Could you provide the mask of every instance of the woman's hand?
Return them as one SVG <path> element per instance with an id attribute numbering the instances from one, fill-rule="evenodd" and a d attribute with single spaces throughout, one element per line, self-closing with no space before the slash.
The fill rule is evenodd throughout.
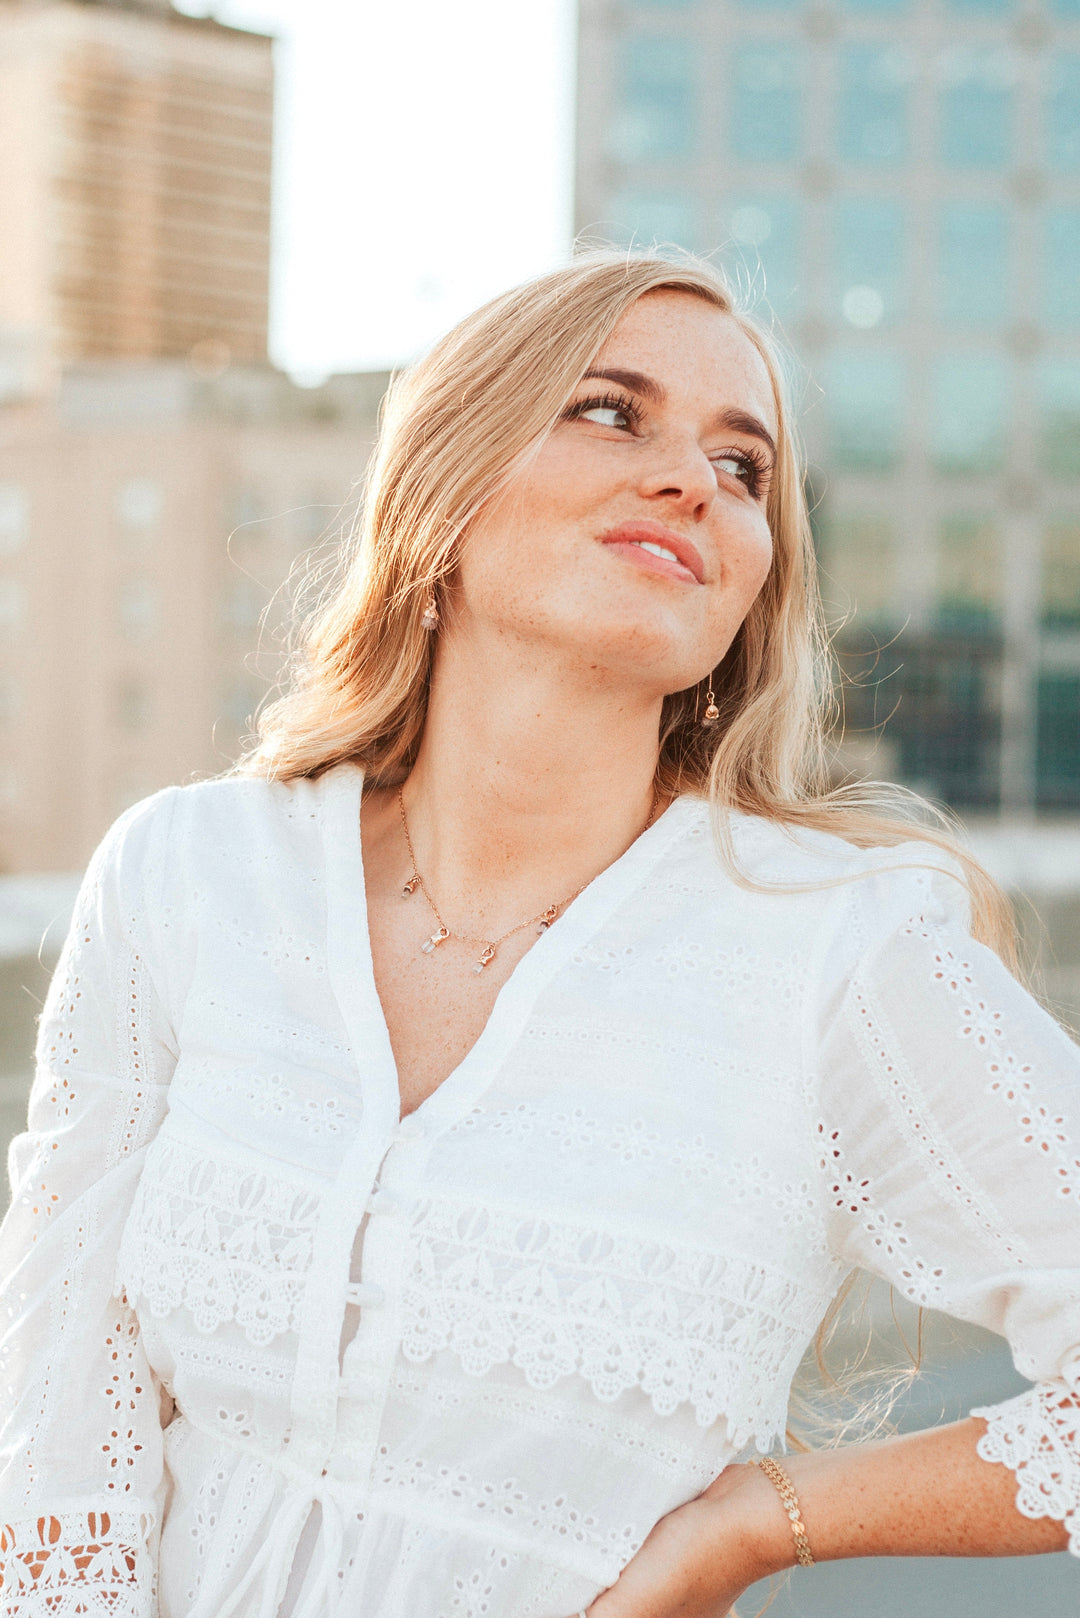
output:
<path id="1" fill-rule="evenodd" d="M 793 1562 L 791 1535 L 773 1487 L 754 1465 L 731 1465 L 700 1496 L 661 1518 L 613 1586 L 587 1608 L 587 1618 L 724 1618 L 747 1586 Z"/>

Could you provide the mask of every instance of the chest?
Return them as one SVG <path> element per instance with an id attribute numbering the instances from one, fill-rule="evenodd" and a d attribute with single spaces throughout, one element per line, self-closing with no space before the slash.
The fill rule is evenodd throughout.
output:
<path id="1" fill-rule="evenodd" d="M 372 896 L 368 918 L 374 979 L 396 1066 L 403 1116 L 413 1112 L 463 1063 L 487 1026 L 502 989 L 535 940 L 535 928 L 526 930 L 501 942 L 492 959 L 479 969 L 480 945 L 453 937 L 427 950 L 422 947 L 437 925 L 418 894 L 404 902 L 396 888 L 392 895 Z"/>
<path id="2" fill-rule="evenodd" d="M 511 1364 L 542 1388 L 575 1374 L 609 1399 L 637 1383 L 709 1422 L 724 1409 L 749 1357 L 778 1398 L 836 1280 L 824 1241 L 813 1078 L 804 1061 L 807 928 L 762 926 L 758 901 L 707 890 L 694 867 L 675 887 L 669 873 L 622 904 L 594 889 L 543 934 L 508 941 L 479 975 L 467 950 L 422 954 L 423 912 L 385 922 L 372 907 L 370 958 L 341 883 L 328 885 L 328 925 L 308 901 L 237 928 L 215 895 L 200 926 L 168 1116 L 149 1152 L 125 1240 L 122 1280 L 154 1322 L 154 1354 L 187 1410 L 199 1404 L 206 1333 L 219 1331 L 205 1413 L 215 1420 L 226 1348 L 238 1368 L 259 1365 L 291 1389 L 285 1355 L 318 1374 L 295 1390 L 332 1388 L 353 1282 L 364 1290 L 355 1356 L 390 1376 L 399 1348 L 408 1365 L 465 1363 L 471 1375 Z M 263 1421 L 268 1443 L 296 1417 L 279 1400 Z"/>

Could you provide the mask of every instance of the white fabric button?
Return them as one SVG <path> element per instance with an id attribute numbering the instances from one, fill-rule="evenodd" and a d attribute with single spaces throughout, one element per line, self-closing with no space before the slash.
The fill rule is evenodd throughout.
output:
<path id="1" fill-rule="evenodd" d="M 424 1123 L 414 1114 L 409 1114 L 399 1122 L 396 1138 L 400 1141 L 412 1142 L 421 1139 L 425 1133 Z"/>
<path id="2" fill-rule="evenodd" d="M 376 1283 L 362 1283 L 350 1283 L 346 1288 L 346 1297 L 349 1302 L 359 1307 L 376 1307 L 385 1301 L 385 1290 Z"/>
<path id="3" fill-rule="evenodd" d="M 400 1198 L 386 1188 L 378 1187 L 370 1196 L 366 1205 L 366 1211 L 373 1214 L 392 1216 L 401 1212 L 402 1204 Z"/>

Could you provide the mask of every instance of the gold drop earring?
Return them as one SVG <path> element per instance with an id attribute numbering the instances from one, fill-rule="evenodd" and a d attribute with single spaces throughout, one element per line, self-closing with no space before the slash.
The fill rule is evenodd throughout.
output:
<path id="1" fill-rule="evenodd" d="M 423 629 L 429 632 L 433 632 L 439 627 L 440 619 L 433 590 L 429 590 L 421 622 Z"/>
<path id="2" fill-rule="evenodd" d="M 701 727 L 705 729 L 712 729 L 717 723 L 720 716 L 719 710 L 715 700 L 715 695 L 710 683 L 706 698 L 706 707 L 700 721 Z"/>

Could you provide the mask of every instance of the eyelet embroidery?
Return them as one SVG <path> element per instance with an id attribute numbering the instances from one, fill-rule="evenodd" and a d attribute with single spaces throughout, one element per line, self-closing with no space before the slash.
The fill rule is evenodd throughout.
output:
<path id="1" fill-rule="evenodd" d="M 959 956 L 925 920 L 909 929 L 932 945 L 931 981 L 946 990 L 954 1000 L 960 1015 L 959 1038 L 972 1041 L 984 1052 L 989 1080 L 986 1091 L 1014 1111 L 1023 1144 L 1039 1153 L 1052 1168 L 1061 1197 L 1080 1198 L 1080 1157 L 1069 1135 L 1066 1118 L 1053 1112 L 1038 1099 L 1033 1081 L 1033 1064 L 1023 1061 L 1009 1048 L 1003 1014 L 991 1006 L 979 989 L 972 961 Z"/>

